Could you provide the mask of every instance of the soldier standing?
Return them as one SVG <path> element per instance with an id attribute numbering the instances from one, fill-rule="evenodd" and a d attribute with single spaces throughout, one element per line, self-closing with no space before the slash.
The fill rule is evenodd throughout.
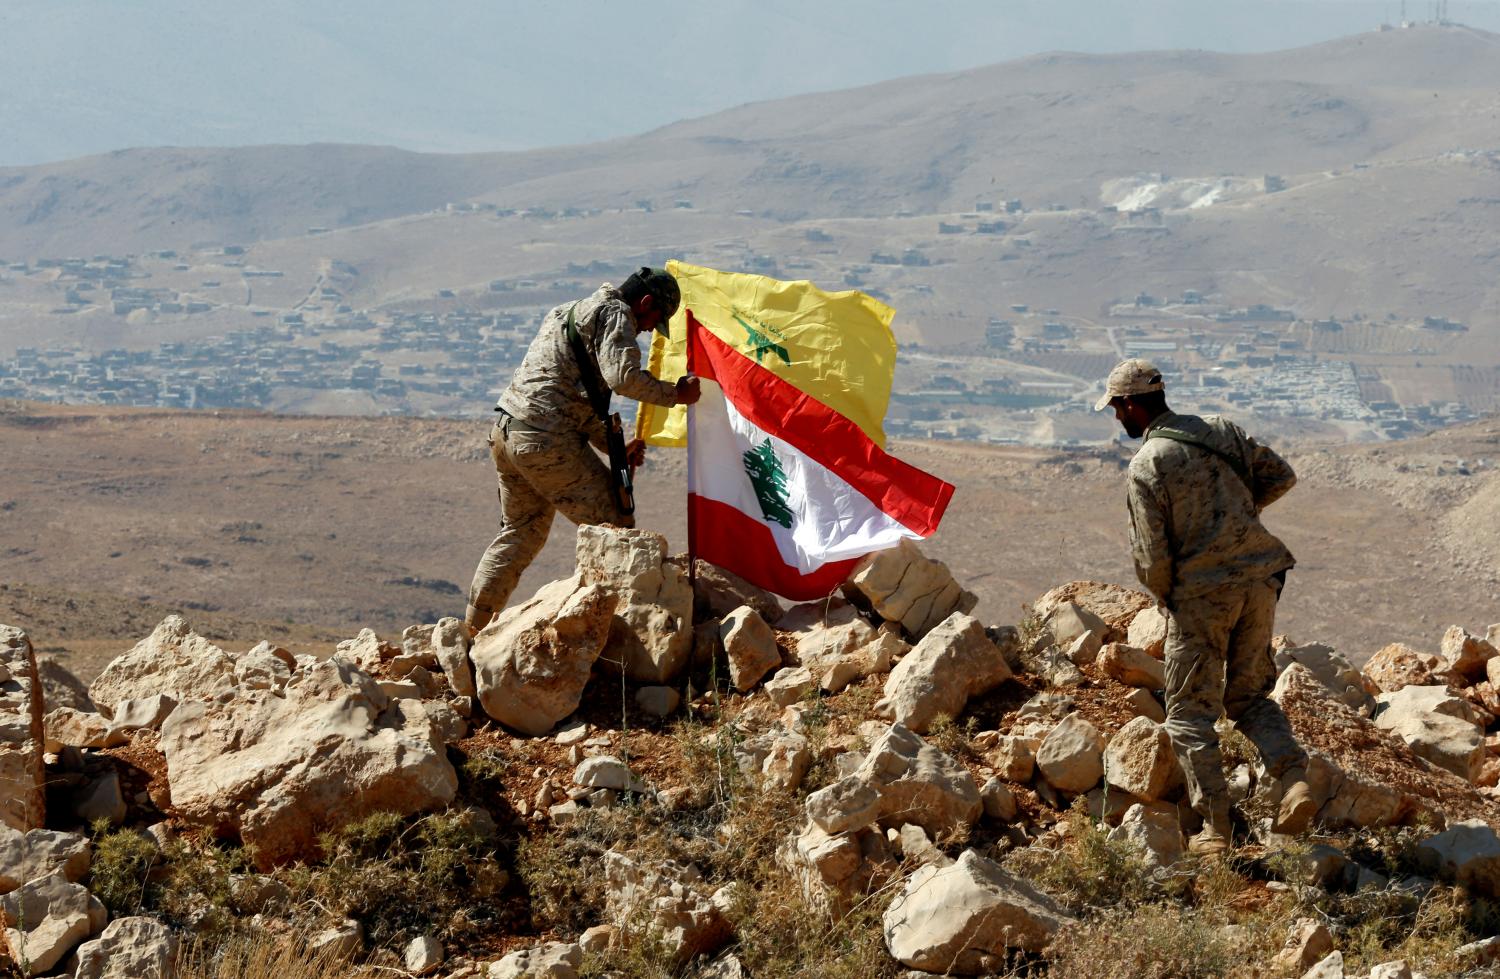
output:
<path id="1" fill-rule="evenodd" d="M 1173 413 L 1167 405 L 1161 372 L 1146 360 L 1129 359 L 1114 367 L 1095 410 L 1111 407 L 1128 437 L 1146 439 L 1128 467 L 1128 499 L 1132 553 L 1139 581 L 1164 605 L 1168 619 L 1165 659 L 1167 730 L 1185 775 L 1190 802 L 1205 822 L 1189 846 L 1196 853 L 1222 853 L 1231 838 L 1230 804 L 1215 721 L 1223 714 L 1256 745 L 1268 775 L 1280 780 L 1283 792 L 1276 828 L 1289 834 L 1304 831 L 1317 808 L 1306 782 L 1307 756 L 1295 739 L 1284 712 L 1267 696 L 1277 677 L 1270 645 L 1277 602 L 1294 559 L 1282 542 L 1263 527 L 1259 513 L 1293 487 L 1296 476 L 1285 460 L 1225 419 Z"/>
<path id="2" fill-rule="evenodd" d="M 623 511 L 609 484 L 609 470 L 589 445 L 605 450 L 605 428 L 590 402 L 587 377 L 601 380 L 610 392 L 657 405 L 691 404 L 699 400 L 699 379 L 687 374 L 673 383 L 659 380 L 642 367 L 636 336 L 654 329 L 664 334 L 681 298 L 676 280 L 664 269 L 642 267 L 617 288 L 606 283 L 588 298 L 552 309 L 496 406 L 498 418 L 488 439 L 498 478 L 501 529 L 480 560 L 471 585 L 464 621 L 472 637 L 503 609 L 523 572 L 543 546 L 557 510 L 576 523 L 634 526 L 634 517 Z M 644 461 L 645 444 L 637 438 L 626 449 L 632 466 Z M 580 363 L 568 333 L 571 320 L 589 363 Z"/>

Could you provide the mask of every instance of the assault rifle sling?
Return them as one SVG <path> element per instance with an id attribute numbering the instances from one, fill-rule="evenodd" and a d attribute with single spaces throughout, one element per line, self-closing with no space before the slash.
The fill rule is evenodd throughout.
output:
<path id="1" fill-rule="evenodd" d="M 575 320 L 576 302 L 568 311 L 566 322 L 567 337 L 580 373 L 581 380 L 596 415 L 604 426 L 609 459 L 610 488 L 620 512 L 628 516 L 634 513 L 633 479 L 627 453 L 621 415 L 609 412 L 610 392 L 599 373 L 595 359 L 590 355 L 578 332 Z"/>

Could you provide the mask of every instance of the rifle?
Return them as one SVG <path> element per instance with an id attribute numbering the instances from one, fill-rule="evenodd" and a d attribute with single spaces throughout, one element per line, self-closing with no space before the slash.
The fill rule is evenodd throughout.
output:
<path id="1" fill-rule="evenodd" d="M 620 413 L 609 413 L 610 393 L 599 375 L 597 365 L 588 352 L 577 330 L 574 313 L 577 303 L 568 310 L 566 325 L 567 336 L 580 372 L 580 376 L 595 414 L 604 426 L 609 464 L 609 481 L 611 493 L 622 514 L 628 516 L 634 513 L 633 484 L 633 469 L 628 460 L 623 424 Z"/>

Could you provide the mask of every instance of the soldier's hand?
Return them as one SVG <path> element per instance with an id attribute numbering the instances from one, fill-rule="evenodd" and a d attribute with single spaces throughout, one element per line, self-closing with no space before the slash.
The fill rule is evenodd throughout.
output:
<path id="1" fill-rule="evenodd" d="M 642 439 L 637 438 L 631 440 L 626 447 L 626 454 L 629 464 L 633 467 L 641 466 L 644 462 L 646 457 L 646 442 Z"/>
<path id="2" fill-rule="evenodd" d="M 696 403 L 701 398 L 701 389 L 699 377 L 691 374 L 680 377 L 676 383 L 676 405 L 690 405 Z"/>

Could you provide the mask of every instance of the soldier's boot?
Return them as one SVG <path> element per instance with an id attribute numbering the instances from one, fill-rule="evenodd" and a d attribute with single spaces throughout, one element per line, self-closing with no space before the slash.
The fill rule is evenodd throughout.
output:
<path id="1" fill-rule="evenodd" d="M 1188 852 L 1202 856 L 1221 856 L 1231 847 L 1232 826 L 1228 811 L 1222 813 L 1214 813 L 1205 819 L 1201 830 L 1188 841 Z"/>
<path id="2" fill-rule="evenodd" d="M 1306 778 L 1306 769 L 1294 769 L 1287 772 L 1282 779 L 1283 792 L 1275 827 L 1276 832 L 1289 835 L 1301 834 L 1308 829 L 1318 807 Z"/>

